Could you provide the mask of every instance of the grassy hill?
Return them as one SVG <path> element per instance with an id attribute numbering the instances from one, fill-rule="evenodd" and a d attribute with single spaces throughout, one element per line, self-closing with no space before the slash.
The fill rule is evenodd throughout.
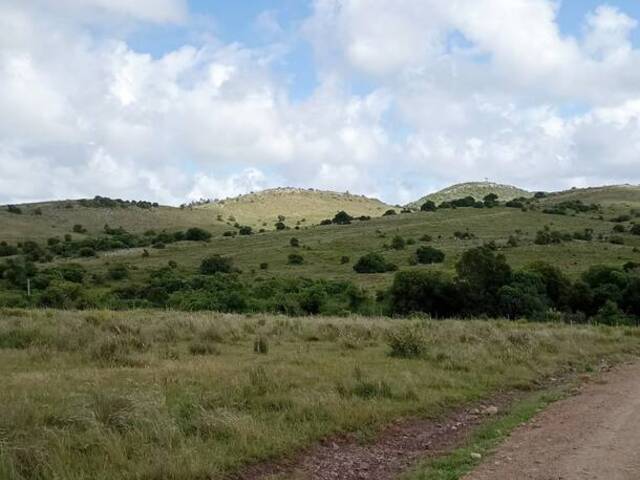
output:
<path id="1" fill-rule="evenodd" d="M 285 217 L 285 224 L 292 226 L 299 224 L 308 225 L 317 224 L 324 219 L 331 218 L 338 212 L 342 210 L 346 211 L 353 216 L 380 216 L 390 207 L 379 200 L 360 195 L 310 189 L 286 188 L 276 188 L 248 194 L 194 207 L 194 210 L 215 210 L 216 214 L 220 213 L 225 221 L 232 223 L 236 222 L 258 228 L 273 229 L 280 215 Z"/>
<path id="2" fill-rule="evenodd" d="M 94 235 L 102 232 L 105 224 L 115 227 L 121 227 L 133 233 L 142 233 L 150 229 L 182 230 L 191 227 L 205 228 L 213 232 L 220 232 L 227 227 L 222 222 L 218 221 L 214 210 L 194 209 L 183 209 L 165 206 L 149 208 L 141 208 L 137 206 L 117 207 L 87 207 L 75 200 L 61 201 L 18 205 L 22 214 L 10 213 L 6 207 L 0 207 L 0 241 L 14 242 L 28 240 L 42 241 L 50 237 L 61 236 L 72 232 L 74 225 L 82 225 L 87 231 L 87 235 Z M 74 234 L 74 238 L 82 238 L 84 235 Z"/>
<path id="3" fill-rule="evenodd" d="M 624 206 L 632 208 L 640 207 L 640 185 L 617 185 L 596 187 L 584 188 L 576 188 L 565 191 L 552 193 L 543 201 L 546 203 L 556 203 L 566 201 L 580 200 L 584 203 L 593 203 L 605 206 Z"/>
<path id="4" fill-rule="evenodd" d="M 494 183 L 490 182 L 468 182 L 454 185 L 428 195 L 408 205 L 413 208 L 419 208 L 425 201 L 430 200 L 438 204 L 445 202 L 470 196 L 479 201 L 489 194 L 494 193 L 498 195 L 500 201 L 506 201 L 521 197 L 528 198 L 533 197 L 532 193 L 514 186 Z"/>

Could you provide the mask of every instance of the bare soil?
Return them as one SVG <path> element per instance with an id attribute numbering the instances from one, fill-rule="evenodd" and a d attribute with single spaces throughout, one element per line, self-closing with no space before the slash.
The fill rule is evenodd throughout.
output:
<path id="1" fill-rule="evenodd" d="M 584 384 L 578 394 L 556 403 L 514 431 L 510 437 L 484 464 L 463 479 L 465 480 L 640 480 L 640 364 L 636 363 L 618 367 L 598 377 L 593 382 Z"/>

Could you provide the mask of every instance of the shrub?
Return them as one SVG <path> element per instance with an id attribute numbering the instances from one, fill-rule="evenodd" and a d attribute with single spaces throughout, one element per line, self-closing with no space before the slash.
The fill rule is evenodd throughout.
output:
<path id="1" fill-rule="evenodd" d="M 397 235 L 392 239 L 391 245 L 391 249 L 392 248 L 396 250 L 402 250 L 405 248 L 406 242 L 401 236 Z"/>
<path id="2" fill-rule="evenodd" d="M 289 242 L 291 247 L 299 247 L 300 245 L 300 243 L 298 239 L 294 237 L 292 237 Z"/>
<path id="3" fill-rule="evenodd" d="M 425 234 L 421 236 L 419 240 L 422 242 L 431 242 L 433 240 L 431 236 L 427 234 Z"/>
<path id="4" fill-rule="evenodd" d="M 233 262 L 231 258 L 221 256 L 217 254 L 206 258 L 202 260 L 200 267 L 200 272 L 205 275 L 212 275 L 218 273 L 231 273 L 233 270 Z"/>
<path id="5" fill-rule="evenodd" d="M 348 256 L 342 256 L 340 262 L 341 260 L 341 264 L 348 264 L 350 261 L 350 257 Z"/>
<path id="6" fill-rule="evenodd" d="M 618 224 L 614 226 L 612 230 L 615 233 L 624 233 L 626 232 L 626 228 L 625 226 L 621 224 Z"/>
<path id="7" fill-rule="evenodd" d="M 416 254 L 416 258 L 419 263 L 424 264 L 442 263 L 445 258 L 445 254 L 440 250 L 430 246 L 422 246 L 417 249 Z"/>
<path id="8" fill-rule="evenodd" d="M 212 236 L 210 232 L 198 227 L 192 227 L 187 230 L 185 234 L 185 240 L 192 241 L 205 241 L 209 240 Z"/>
<path id="9" fill-rule="evenodd" d="M 458 307 L 457 302 L 458 295 L 455 285 L 450 279 L 440 272 L 426 271 L 405 271 L 396 273 L 390 292 L 390 302 L 392 313 L 403 315 L 419 312 L 427 313 L 439 317 L 446 317 L 455 314 Z"/>
<path id="10" fill-rule="evenodd" d="M 253 233 L 252 227 L 248 226 L 241 226 L 238 231 L 239 234 L 245 236 L 252 235 Z"/>
<path id="11" fill-rule="evenodd" d="M 286 226 L 283 221 L 278 221 L 280 222 L 275 223 L 275 227 L 277 231 L 285 230 L 286 228 Z"/>
<path id="12" fill-rule="evenodd" d="M 114 265 L 108 268 L 108 277 L 113 280 L 123 280 L 129 276 L 129 272 L 127 266 L 122 264 Z"/>
<path id="13" fill-rule="evenodd" d="M 82 247 L 78 252 L 79 256 L 82 257 L 93 257 L 97 256 L 96 252 L 93 248 L 89 247 Z"/>
<path id="14" fill-rule="evenodd" d="M 339 211 L 334 217 L 332 221 L 332 223 L 342 225 L 350 224 L 353 219 L 354 218 L 344 211 Z"/>
<path id="15" fill-rule="evenodd" d="M 417 358 L 423 356 L 427 349 L 427 341 L 423 329 L 418 325 L 405 325 L 391 329 L 387 334 L 387 343 L 391 349 L 390 356 L 401 358 Z"/>
<path id="16" fill-rule="evenodd" d="M 634 235 L 640 235 L 640 223 L 636 223 L 638 224 L 634 224 L 630 229 L 630 233 Z"/>
<path id="17" fill-rule="evenodd" d="M 432 212 L 438 209 L 436 205 L 433 201 L 429 200 L 427 200 L 421 205 L 420 210 L 424 212 Z"/>
<path id="18" fill-rule="evenodd" d="M 9 205 L 7 206 L 7 210 L 9 213 L 16 214 L 22 214 L 22 209 L 14 205 Z"/>
<path id="19" fill-rule="evenodd" d="M 262 262 L 261 264 L 260 262 L 259 268 L 262 270 L 267 270 L 269 266 L 270 265 L 266 262 Z"/>
<path id="20" fill-rule="evenodd" d="M 72 229 L 73 232 L 76 233 L 83 234 L 87 232 L 87 230 L 80 224 L 75 224 Z"/>
<path id="21" fill-rule="evenodd" d="M 609 239 L 609 243 L 617 245 L 624 245 L 625 243 L 624 238 L 620 236 L 611 236 Z"/>
<path id="22" fill-rule="evenodd" d="M 260 335 L 254 340 L 254 344 L 253 348 L 255 353 L 262 354 L 268 354 L 269 350 L 269 346 L 268 341 L 266 337 L 262 335 Z"/>
<path id="23" fill-rule="evenodd" d="M 288 255 L 288 264 L 293 265 L 300 265 L 304 263 L 304 257 L 299 254 L 293 253 Z"/>
<path id="24" fill-rule="evenodd" d="M 17 247 L 9 245 L 4 241 L 3 241 L 1 242 L 0 243 L 0 257 L 4 257 L 17 255 L 18 251 Z"/>
<path id="25" fill-rule="evenodd" d="M 353 268 L 358 273 L 382 273 L 397 270 L 397 266 L 387 262 L 383 256 L 377 253 L 369 253 L 369 254 L 362 256 L 356 263 Z"/>
<path id="26" fill-rule="evenodd" d="M 382 216 L 388 216 L 395 215 L 397 214 L 396 210 L 392 209 L 388 209 L 388 210 L 384 212 Z"/>

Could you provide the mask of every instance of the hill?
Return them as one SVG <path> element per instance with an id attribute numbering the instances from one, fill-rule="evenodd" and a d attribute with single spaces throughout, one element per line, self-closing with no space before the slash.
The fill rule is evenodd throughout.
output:
<path id="1" fill-rule="evenodd" d="M 194 227 L 204 228 L 214 233 L 227 227 L 217 219 L 214 211 L 188 208 L 182 209 L 168 206 L 144 207 L 124 203 L 114 206 L 95 206 L 92 200 L 67 200 L 17 205 L 21 214 L 10 213 L 7 207 L 0 207 L 0 240 L 11 242 L 30 240 L 42 241 L 50 237 L 61 236 L 72 232 L 74 225 L 80 225 L 85 229 L 87 235 L 94 235 L 102 232 L 106 223 L 112 227 L 121 227 L 132 233 L 142 233 L 151 229 L 179 230 Z M 74 234 L 80 239 L 83 235 Z"/>
<path id="2" fill-rule="evenodd" d="M 237 222 L 241 224 L 259 228 L 272 229 L 280 216 L 284 216 L 286 224 L 292 226 L 297 224 L 304 225 L 318 224 L 323 219 L 331 218 L 338 212 L 343 210 L 354 216 L 380 216 L 391 207 L 379 200 L 360 195 L 312 189 L 288 188 L 275 188 L 197 206 L 194 210 L 206 210 L 214 209 L 217 213 L 221 212 L 225 221 L 233 223 Z"/>
<path id="3" fill-rule="evenodd" d="M 575 188 L 568 190 L 549 194 L 543 201 L 545 203 L 558 203 L 558 202 L 579 200 L 585 203 L 590 203 L 599 204 L 605 206 L 624 206 L 632 208 L 640 207 L 640 185 L 633 185 L 626 184 L 622 185 L 617 185 L 583 188 Z"/>
<path id="4" fill-rule="evenodd" d="M 407 205 L 412 208 L 419 208 L 425 201 L 430 200 L 438 204 L 445 202 L 470 196 L 477 200 L 482 200 L 487 194 L 496 193 L 501 201 L 506 201 L 521 197 L 528 198 L 534 195 L 530 192 L 514 186 L 494 183 L 490 182 L 469 182 L 450 186 L 437 192 L 429 194 L 418 200 Z"/>

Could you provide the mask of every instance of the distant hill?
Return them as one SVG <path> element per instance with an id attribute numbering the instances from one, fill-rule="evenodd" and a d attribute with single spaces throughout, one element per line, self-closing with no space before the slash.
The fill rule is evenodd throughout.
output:
<path id="1" fill-rule="evenodd" d="M 477 200 L 481 200 L 487 195 L 491 193 L 495 193 L 501 201 L 507 201 L 515 198 L 522 197 L 528 198 L 533 196 L 533 193 L 514 186 L 494 183 L 490 182 L 468 182 L 454 185 L 428 195 L 408 205 L 410 208 L 418 208 L 429 199 L 437 204 L 448 201 L 470 196 Z"/>
<path id="2" fill-rule="evenodd" d="M 252 226 L 258 228 L 272 229 L 280 215 L 285 217 L 285 223 L 289 226 L 295 226 L 299 221 L 301 225 L 310 225 L 319 223 L 323 219 L 331 218 L 338 212 L 343 210 L 353 216 L 380 216 L 391 207 L 379 200 L 360 195 L 311 189 L 287 188 L 270 189 L 222 200 L 194 207 L 194 210 L 214 210 L 222 213 L 224 220 Z"/>
<path id="3" fill-rule="evenodd" d="M 615 204 L 618 205 L 625 205 L 632 208 L 640 207 L 640 185 L 626 185 L 617 185 L 583 188 L 575 188 L 568 190 L 549 194 L 543 201 L 547 203 L 555 203 L 563 201 L 580 200 L 585 203 L 593 203 L 607 206 Z"/>
<path id="4" fill-rule="evenodd" d="M 164 206 L 145 208 L 133 205 L 107 207 L 103 206 L 83 206 L 84 201 L 80 200 L 57 201 L 17 205 L 21 213 L 10 213 L 6 206 L 0 206 L 0 240 L 13 242 L 27 240 L 45 240 L 50 237 L 61 236 L 72 232 L 74 224 L 83 225 L 89 235 L 94 235 L 103 231 L 105 223 L 114 228 L 121 227 L 132 233 L 142 233 L 150 229 L 173 231 L 194 227 L 202 227 L 214 233 L 227 228 L 218 220 L 215 211 Z M 72 234 L 76 238 L 83 238 L 82 234 Z"/>

